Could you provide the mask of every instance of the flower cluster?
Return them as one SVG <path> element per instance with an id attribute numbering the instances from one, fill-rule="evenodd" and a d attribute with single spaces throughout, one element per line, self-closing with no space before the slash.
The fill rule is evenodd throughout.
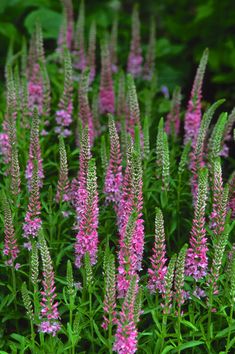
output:
<path id="1" fill-rule="evenodd" d="M 40 238 L 40 249 L 43 267 L 43 279 L 42 283 L 43 287 L 43 291 L 41 291 L 42 298 L 41 303 L 41 321 L 39 327 L 39 332 L 51 334 L 55 336 L 58 331 L 60 330 L 61 326 L 59 322 L 58 302 L 55 301 L 56 295 L 55 290 L 56 290 L 55 286 L 54 275 L 53 267 L 50 254 L 44 237 L 41 233 Z"/>
<path id="2" fill-rule="evenodd" d="M 106 194 L 106 198 L 107 202 L 111 202 L 115 203 L 116 208 L 120 200 L 120 190 L 122 182 L 122 166 L 121 164 L 122 160 L 121 156 L 119 139 L 115 125 L 113 117 L 109 114 L 109 123 L 110 145 L 110 156 L 109 163 L 106 174 L 105 181 L 104 193 Z"/>
<path id="3" fill-rule="evenodd" d="M 203 278 L 207 273 L 208 260 L 207 253 L 208 249 L 207 244 L 207 240 L 205 226 L 205 210 L 207 197 L 208 181 L 208 175 L 207 170 L 201 170 L 199 176 L 199 181 L 197 195 L 196 203 L 194 212 L 194 216 L 190 240 L 190 247 L 188 248 L 186 260 L 186 269 L 185 271 L 186 275 L 191 276 L 196 280 Z"/>
<path id="4" fill-rule="evenodd" d="M 165 234 L 164 229 L 164 222 L 162 213 L 160 209 L 156 209 L 155 228 L 155 240 L 153 250 L 153 254 L 150 259 L 151 263 L 151 268 L 148 269 L 149 278 L 148 285 L 149 290 L 153 293 L 155 293 L 157 289 L 161 293 L 163 293 L 165 289 L 165 276 L 167 271 L 166 262 L 167 261 L 166 256 Z"/>
<path id="5" fill-rule="evenodd" d="M 75 251 L 75 256 L 76 258 L 75 263 L 77 267 L 81 267 L 82 260 L 86 253 L 89 253 L 90 261 L 92 265 L 96 263 L 97 252 L 98 244 L 98 212 L 99 214 L 98 205 L 98 196 L 97 189 L 96 172 L 95 161 L 91 158 L 88 165 L 87 179 L 86 188 L 86 197 L 83 210 L 80 218 L 78 232 L 76 236 Z"/>

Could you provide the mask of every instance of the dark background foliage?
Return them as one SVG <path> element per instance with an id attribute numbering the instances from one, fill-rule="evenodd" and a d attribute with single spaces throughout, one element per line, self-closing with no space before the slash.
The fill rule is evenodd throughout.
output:
<path id="1" fill-rule="evenodd" d="M 148 0 L 146 1 L 139 1 L 140 13 L 142 25 L 142 43 L 145 50 L 148 37 L 149 27 L 149 20 L 152 15 L 155 17 L 157 26 L 157 39 L 156 48 L 159 85 L 165 84 L 171 89 L 177 84 L 182 86 L 184 92 L 189 92 L 198 61 L 205 47 L 210 48 L 210 55 L 204 90 L 204 98 L 210 102 L 220 97 L 226 97 L 227 101 L 226 106 L 230 110 L 235 102 L 235 89 L 234 85 L 235 77 L 235 15 L 235 2 L 215 0 L 198 0 L 194 1 L 182 0 Z M 28 37 L 32 31 L 36 18 L 40 19 L 43 29 L 46 48 L 51 50 L 55 47 L 55 43 L 61 19 L 61 3 L 57 0 L 0 0 L 0 39 L 1 43 L 0 56 L 1 75 L 3 76 L 6 53 L 6 49 L 14 47 L 14 54 L 20 50 L 23 36 Z M 119 12 L 119 54 L 121 63 L 125 64 L 130 35 L 130 14 L 135 1 L 129 0 L 122 1 L 116 0 L 89 0 L 84 2 L 86 7 L 86 21 L 88 25 L 95 17 L 100 33 L 110 28 L 114 16 Z M 74 1 L 75 16 L 77 16 L 79 1 Z"/>

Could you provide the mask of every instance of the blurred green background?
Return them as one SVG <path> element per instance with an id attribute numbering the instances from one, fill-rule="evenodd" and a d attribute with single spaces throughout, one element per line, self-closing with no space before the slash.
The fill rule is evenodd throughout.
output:
<path id="1" fill-rule="evenodd" d="M 143 49 L 145 51 L 148 40 L 150 18 L 153 14 L 156 18 L 157 34 L 156 50 L 159 85 L 167 85 L 171 90 L 176 84 L 181 86 L 188 97 L 197 65 L 204 48 L 208 47 L 210 51 L 209 63 L 204 86 L 204 98 L 210 102 L 220 97 L 225 97 L 227 108 L 232 109 L 235 99 L 235 2 L 227 0 L 197 0 L 193 1 L 183 0 L 146 0 L 139 1 L 140 15 L 142 26 L 141 30 Z M 3 78 L 4 68 L 7 50 L 9 43 L 13 44 L 15 53 L 20 50 L 23 36 L 28 37 L 33 29 L 36 18 L 40 19 L 43 29 L 46 48 L 51 52 L 56 46 L 56 40 L 61 20 L 61 4 L 59 0 L 0 0 L 0 56 L 1 78 Z M 91 20 L 95 18 L 98 26 L 99 34 L 110 28 L 115 14 L 119 12 L 119 62 L 124 66 L 127 58 L 130 40 L 131 12 L 133 6 L 136 1 L 126 0 L 90 0 L 85 2 L 86 10 L 86 30 L 88 30 Z M 75 18 L 77 17 L 79 1 L 75 0 L 74 5 Z"/>

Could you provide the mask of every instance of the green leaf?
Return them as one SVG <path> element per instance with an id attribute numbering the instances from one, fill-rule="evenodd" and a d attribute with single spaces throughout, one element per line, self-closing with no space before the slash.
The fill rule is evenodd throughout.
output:
<path id="1" fill-rule="evenodd" d="M 201 344 L 205 344 L 204 343 L 203 341 L 192 341 L 188 342 L 179 346 L 176 347 L 172 352 L 172 354 L 174 353 L 178 353 L 181 349 L 182 350 L 190 348 L 201 345 Z"/>
<path id="2" fill-rule="evenodd" d="M 56 39 L 58 36 L 60 26 L 62 19 L 62 15 L 54 11 L 44 8 L 37 10 L 30 13 L 26 18 L 24 24 L 26 28 L 31 35 L 34 30 L 36 21 L 40 21 L 42 27 L 43 33 L 44 38 L 52 38 Z"/>
<path id="3" fill-rule="evenodd" d="M 194 331 L 198 331 L 198 328 L 195 326 L 190 322 L 186 320 L 183 320 L 182 319 L 181 324 L 185 325 L 185 326 L 190 328 L 194 330 Z"/>
<path id="4" fill-rule="evenodd" d="M 165 354 L 169 353 L 172 348 L 175 348 L 171 345 L 169 345 L 164 348 L 164 349 L 161 353 L 161 354 Z"/>
<path id="5" fill-rule="evenodd" d="M 12 23 L 5 22 L 1 22 L 0 25 L 0 33 L 5 36 L 9 38 L 13 38 L 13 37 L 17 36 L 17 31 L 15 27 Z"/>

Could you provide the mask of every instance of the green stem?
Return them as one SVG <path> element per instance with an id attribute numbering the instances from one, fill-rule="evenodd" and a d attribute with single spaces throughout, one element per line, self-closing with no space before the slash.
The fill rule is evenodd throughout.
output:
<path id="1" fill-rule="evenodd" d="M 212 285 L 210 285 L 209 294 L 208 312 L 208 318 L 207 335 L 207 346 L 210 353 L 211 351 L 211 334 L 210 330 L 211 326 L 212 313 L 213 299 L 213 294 Z"/>
<path id="2" fill-rule="evenodd" d="M 231 333 L 232 326 L 233 314 L 233 304 L 231 304 L 230 309 L 229 324 L 229 330 L 227 338 L 226 349 L 225 353 L 227 353 L 225 354 L 229 353 L 229 348 Z"/>
<path id="3" fill-rule="evenodd" d="M 90 322 L 91 336 L 92 340 L 91 345 L 92 349 L 92 353 L 94 353 L 94 340 L 93 342 L 94 336 L 93 323 L 93 319 L 92 304 L 92 294 L 90 290 L 89 291 L 89 312 Z"/>
<path id="4" fill-rule="evenodd" d="M 179 307 L 178 310 L 177 326 L 177 333 L 178 345 L 179 347 L 182 341 L 181 330 L 181 307 Z M 178 349 L 178 354 L 182 353 L 180 352 L 182 351 Z"/>
<path id="5" fill-rule="evenodd" d="M 35 336 L 33 322 L 31 319 L 30 323 L 31 333 L 32 348 L 32 353 L 35 353 Z"/>
<path id="6" fill-rule="evenodd" d="M 17 310 L 17 303 L 16 294 L 17 296 L 16 288 L 16 284 L 15 269 L 13 264 L 11 268 L 12 276 L 12 283 L 14 298 L 14 305 L 16 312 Z"/>
<path id="7" fill-rule="evenodd" d="M 109 353 L 111 354 L 113 353 L 112 346 L 112 318 L 111 314 L 109 314 L 109 318 L 108 331 L 109 348 Z"/>

